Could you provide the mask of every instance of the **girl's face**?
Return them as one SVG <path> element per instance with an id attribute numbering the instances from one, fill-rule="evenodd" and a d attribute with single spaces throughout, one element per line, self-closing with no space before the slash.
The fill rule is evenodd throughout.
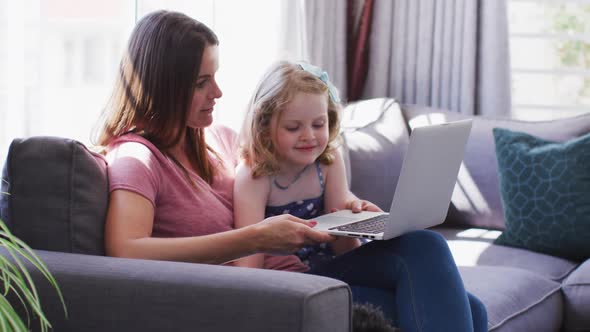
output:
<path id="1" fill-rule="evenodd" d="M 215 79 L 215 74 L 218 68 L 218 47 L 214 45 L 206 47 L 203 52 L 202 59 L 199 71 L 199 75 L 194 85 L 194 89 L 187 122 L 187 126 L 193 128 L 203 128 L 211 125 L 213 119 L 212 115 L 216 99 L 221 97 L 222 93 Z"/>
<path id="2" fill-rule="evenodd" d="M 271 133 L 278 159 L 282 167 L 300 167 L 314 162 L 323 153 L 327 146 L 329 137 L 328 118 L 328 98 L 327 94 L 320 94 L 297 92 L 290 103 L 287 104 L 281 113 L 277 113 L 273 116 L 271 124 Z"/>

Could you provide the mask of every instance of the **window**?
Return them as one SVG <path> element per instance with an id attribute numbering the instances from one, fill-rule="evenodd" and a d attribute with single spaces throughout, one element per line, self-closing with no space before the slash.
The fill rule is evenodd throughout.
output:
<path id="1" fill-rule="evenodd" d="M 107 0 L 103 1 L 41 0 L 0 1 L 0 13 L 8 13 L 0 16 L 0 71 L 0 144 L 3 162 L 8 145 L 13 138 L 35 135 L 52 135 L 72 138 L 88 143 L 91 131 L 110 93 L 116 71 L 112 57 L 120 57 L 122 49 L 111 49 L 122 44 L 134 23 L 133 1 Z"/>
<path id="2" fill-rule="evenodd" d="M 88 144 L 98 119 L 110 96 L 121 56 L 136 20 L 157 9 L 178 10 L 205 23 L 218 34 L 220 41 L 220 65 L 218 80 L 224 94 L 216 106 L 216 121 L 238 130 L 251 93 L 262 73 L 274 59 L 291 53 L 282 49 L 290 44 L 279 42 L 284 31 L 282 15 L 287 1 L 267 0 L 245 1 L 223 0 L 202 0 L 196 1 L 174 0 L 24 0 L 20 1 L 0 1 L 0 164 L 4 163 L 8 146 L 13 138 L 37 135 L 48 135 L 72 138 Z"/>
<path id="3" fill-rule="evenodd" d="M 509 24 L 512 72 L 513 116 L 520 119 L 531 120 L 543 120 L 570 116 L 590 112 L 590 0 L 509 0 Z"/>

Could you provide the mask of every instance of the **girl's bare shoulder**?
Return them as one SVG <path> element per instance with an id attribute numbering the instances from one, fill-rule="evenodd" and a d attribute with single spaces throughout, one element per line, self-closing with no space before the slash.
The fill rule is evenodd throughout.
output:
<path id="1" fill-rule="evenodd" d="M 264 176 L 254 177 L 252 174 L 252 169 L 247 165 L 244 162 L 240 162 L 236 168 L 235 184 L 236 186 L 241 185 L 247 185 L 251 187 L 260 188 L 264 187 L 265 188 L 269 187 L 270 180 L 269 176 Z"/>

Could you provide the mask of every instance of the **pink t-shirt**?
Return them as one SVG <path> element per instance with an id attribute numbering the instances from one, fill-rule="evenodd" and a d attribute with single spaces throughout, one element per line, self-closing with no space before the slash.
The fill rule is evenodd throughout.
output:
<path id="1" fill-rule="evenodd" d="M 211 185 L 199 177 L 196 173 L 189 171 L 189 176 L 196 184 L 195 188 L 186 179 L 182 170 L 145 138 L 135 134 L 127 134 L 117 139 L 109 145 L 107 156 L 110 191 L 122 189 L 142 195 L 154 205 L 154 220 L 152 237 L 182 237 L 207 235 L 227 231 L 233 229 L 233 197 L 234 171 L 237 164 L 237 138 L 235 132 L 228 128 L 220 126 L 213 126 L 206 131 L 207 143 L 220 155 L 221 161 L 210 153 L 209 158 L 216 167 L 217 172 Z M 309 268 L 294 255 L 276 256 L 266 255 L 264 268 L 293 271 L 305 271 Z"/>

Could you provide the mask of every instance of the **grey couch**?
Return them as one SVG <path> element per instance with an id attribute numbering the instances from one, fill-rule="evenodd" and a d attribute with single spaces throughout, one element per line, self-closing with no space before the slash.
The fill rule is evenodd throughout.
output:
<path id="1" fill-rule="evenodd" d="M 572 118 L 542 122 L 526 122 L 477 116 L 473 117 L 473 126 L 466 149 L 466 153 L 445 224 L 433 228 L 446 237 L 467 289 L 483 301 L 488 311 L 488 326 L 490 331 L 590 331 L 590 260 L 575 262 L 518 248 L 494 245 L 493 241 L 504 229 L 503 212 L 500 198 L 499 185 L 492 128 L 499 127 L 526 132 L 555 141 L 564 141 L 590 132 L 590 114 Z M 361 197 L 374 201 L 383 209 L 389 209 L 394 188 L 400 169 L 403 156 L 407 147 L 412 126 L 468 118 L 462 115 L 442 110 L 409 105 L 401 107 L 391 99 L 375 99 L 364 101 L 348 106 L 344 114 L 344 136 L 348 150 L 351 184 L 351 190 Z M 375 186 L 376 181 L 383 185 Z"/>
<path id="2" fill-rule="evenodd" d="M 78 143 L 67 139 L 36 137 L 12 142 L 2 176 L 10 182 L 2 187 L 12 195 L 0 197 L 0 214 L 15 234 L 35 248 L 57 278 L 63 292 L 69 312 L 66 320 L 52 289 L 35 273 L 45 311 L 57 331 L 350 331 L 350 288 L 337 280 L 293 273 L 195 264 L 104 257 L 103 238 L 104 217 L 108 196 L 105 162 Z M 471 198 L 454 194 L 447 221 L 435 229 L 447 238 L 467 288 L 484 302 L 488 310 L 490 331 L 581 331 L 590 329 L 590 263 L 569 261 L 524 250 L 493 245 L 492 240 L 503 228 L 491 128 L 497 126 L 518 129 L 560 140 L 590 132 L 590 115 L 574 119 L 535 124 L 488 119 L 476 117 L 467 150 L 465 165 L 471 180 L 465 187 L 473 192 Z M 351 105 L 344 112 L 344 149 L 352 190 L 360 196 L 371 200 L 388 210 L 409 135 L 408 121 L 437 121 L 441 118 L 453 119 L 463 117 L 453 113 L 410 105 L 400 108 L 392 99 L 374 99 Z"/>
<path id="3" fill-rule="evenodd" d="M 11 144 L 3 172 L 2 191 L 11 193 L 0 197 L 0 216 L 15 234 L 34 248 L 56 278 L 65 298 L 68 314 L 66 318 L 55 292 L 36 270 L 29 266 L 40 289 L 41 304 L 55 331 L 113 331 L 257 331 L 349 331 L 351 327 L 351 294 L 348 286 L 337 280 L 296 273 L 198 264 L 105 257 L 103 241 L 104 222 L 108 197 L 106 162 L 99 156 L 91 153 L 80 143 L 67 139 L 47 137 L 34 137 L 22 140 L 18 139 Z M 0 254 L 6 255 L 6 251 L 0 248 Z"/>

